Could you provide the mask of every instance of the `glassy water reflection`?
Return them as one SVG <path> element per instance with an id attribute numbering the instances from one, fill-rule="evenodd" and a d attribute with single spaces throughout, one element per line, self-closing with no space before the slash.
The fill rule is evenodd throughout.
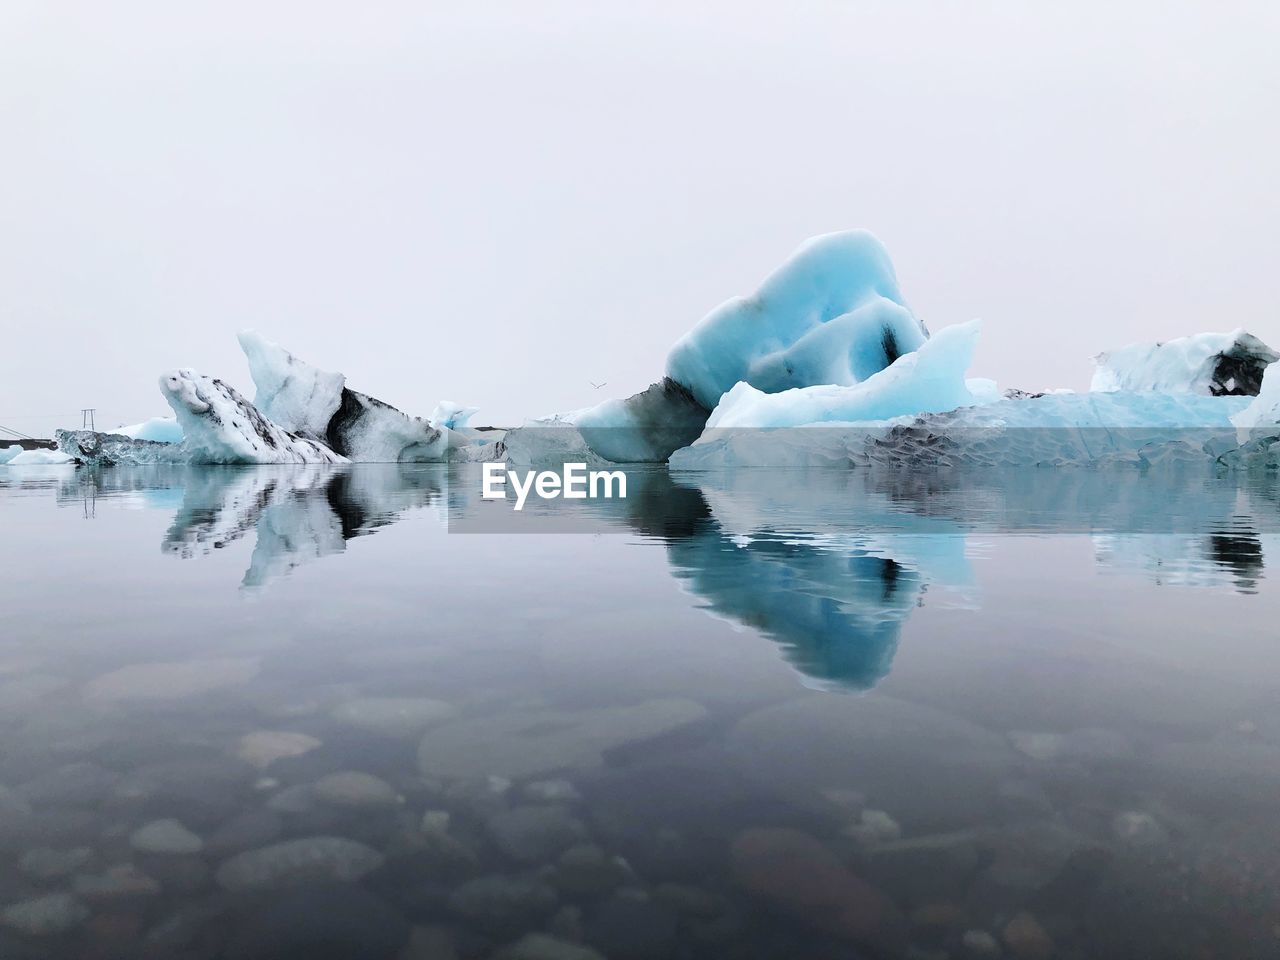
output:
<path id="1" fill-rule="evenodd" d="M 475 468 L 360 466 L 341 468 L 16 469 L 1 473 L 0 712 L 0 897 L 2 957 L 732 957 L 993 956 L 1060 957 L 1267 957 L 1280 950 L 1280 843 L 1271 824 L 1280 777 L 1280 683 L 1268 562 L 1274 555 L 1280 485 L 1274 477 L 1177 472 L 1026 471 L 1001 474 L 755 470 L 726 475 L 631 471 L 626 500 L 531 502 L 522 515 L 481 499 Z"/>

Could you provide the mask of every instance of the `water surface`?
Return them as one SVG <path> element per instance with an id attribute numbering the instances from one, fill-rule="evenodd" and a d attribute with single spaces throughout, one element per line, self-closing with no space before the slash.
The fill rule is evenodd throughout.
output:
<path id="1" fill-rule="evenodd" d="M 1188 471 L 1025 470 L 1004 473 L 746 470 L 730 475 L 633 471 L 626 500 L 533 504 L 522 515 L 481 498 L 474 468 L 365 466 L 342 468 L 0 469 L 0 904 L 0 957 L 151 958 L 427 957 L 814 958 L 986 956 L 1103 957 L 1274 957 L 1280 950 L 1280 669 L 1275 658 L 1277 478 Z"/>

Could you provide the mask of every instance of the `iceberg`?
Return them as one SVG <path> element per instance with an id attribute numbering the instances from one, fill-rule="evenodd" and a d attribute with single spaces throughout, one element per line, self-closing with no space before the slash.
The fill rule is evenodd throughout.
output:
<path id="1" fill-rule="evenodd" d="M 1190 394 L 1121 393 L 1049 394 L 1027 399 L 1010 399 L 948 411 L 858 423 L 811 423 L 800 429 L 708 429 L 695 444 L 675 453 L 669 462 L 673 469 L 701 470 L 745 466 L 865 466 L 875 464 L 1005 466 L 1048 466 L 1126 464 L 1145 466 L 1160 463 L 1219 460 L 1240 447 L 1231 417 L 1248 407 L 1248 397 L 1213 397 Z"/>
<path id="2" fill-rule="evenodd" d="M 175 417 L 153 417 L 140 423 L 118 427 L 106 435 L 122 436 L 130 439 L 173 444 L 181 443 L 184 438 L 182 430 Z"/>
<path id="3" fill-rule="evenodd" d="M 8 446 L 0 448 L 0 465 L 6 464 L 24 452 L 24 448 L 16 443 Z"/>
<path id="4" fill-rule="evenodd" d="M 696 401 L 712 410 L 724 394 L 742 380 L 765 393 L 822 384 L 848 385 L 865 379 L 922 345 L 929 334 L 904 303 L 889 254 L 874 235 L 862 229 L 812 237 L 751 296 L 731 299 L 713 311 L 675 344 L 667 359 L 666 376 L 688 388 Z"/>
<path id="5" fill-rule="evenodd" d="M 173 410 L 186 438 L 184 442 L 190 462 L 220 464 L 249 463 L 277 464 L 300 463 L 341 463 L 349 460 L 320 442 L 288 431 L 264 416 L 256 407 L 223 381 L 201 375 L 190 369 L 181 369 L 163 375 L 160 379 L 161 389 Z"/>
<path id="6" fill-rule="evenodd" d="M 662 462 L 697 438 L 720 399 L 741 382 L 765 394 L 821 385 L 849 386 L 865 380 L 925 343 L 929 332 L 904 303 L 889 255 L 876 237 L 863 229 L 816 236 L 805 243 L 749 297 L 736 297 L 716 308 L 675 344 L 668 355 L 664 378 L 629 399 L 607 401 L 577 415 L 575 424 L 584 444 L 605 460 L 616 462 Z M 525 438 L 524 446 L 531 447 L 535 438 Z"/>
<path id="7" fill-rule="evenodd" d="M 464 406 L 451 401 L 444 400 L 439 403 L 428 418 L 431 423 L 438 428 L 445 428 L 453 430 L 466 427 L 471 417 L 478 412 L 478 408 Z"/>
<path id="8" fill-rule="evenodd" d="M 1150 344 L 1137 344 L 1095 356 L 1096 368 L 1091 386 L 1092 391 L 1105 392 L 1125 390 L 1138 392 L 1191 393 L 1215 396 L 1257 396 L 1265 370 L 1280 357 L 1277 353 L 1259 339 L 1241 328 L 1229 333 L 1206 333 Z"/>
<path id="9" fill-rule="evenodd" d="M 1232 416 L 1232 422 L 1238 430 L 1239 439 L 1242 444 L 1247 443 L 1257 431 L 1269 431 L 1273 433 L 1280 433 L 1276 428 L 1280 421 L 1280 373 L 1275 373 L 1280 367 L 1268 367 L 1264 372 L 1260 386 L 1255 399 L 1245 408 Z"/>
<path id="10" fill-rule="evenodd" d="M 82 430 L 58 430 L 55 435 L 58 449 L 82 463 L 99 466 L 110 466 L 125 464 L 185 463 L 188 459 L 187 449 L 182 443 L 162 442 L 143 439 L 134 439 L 126 435 Z"/>
<path id="11" fill-rule="evenodd" d="M 1036 395 L 1017 390 L 1001 395 L 993 383 L 963 378 L 979 336 L 977 321 L 948 327 L 868 380 L 849 386 L 816 386 L 768 394 L 741 382 L 723 397 L 698 440 L 670 457 L 672 468 L 698 470 L 737 466 L 915 464 L 994 466 L 1040 466 L 1161 463 L 1207 460 L 1230 465 L 1270 447 L 1280 436 L 1280 375 L 1273 377 L 1275 385 L 1255 400 L 1238 393 L 1248 383 L 1244 373 L 1220 382 L 1225 392 L 1172 388 L 1166 391 L 1096 390 L 1082 395 L 1060 390 Z M 1245 334 L 1188 338 L 1227 352 L 1230 343 L 1247 343 Z M 1172 377 L 1173 362 L 1162 361 L 1166 385 L 1188 386 L 1190 379 Z M 1185 344 L 1176 355 L 1182 362 L 1191 354 Z M 1265 357 L 1266 346 L 1251 349 L 1255 358 Z"/>
<path id="12" fill-rule="evenodd" d="M 21 451 L 7 460 L 7 466 L 13 467 L 26 466 L 36 466 L 74 464 L 76 459 L 61 450 L 39 449 L 23 450 L 19 447 Z"/>
<path id="13" fill-rule="evenodd" d="M 237 335 L 248 362 L 256 389 L 255 404 L 263 415 L 291 433 L 324 444 L 343 457 L 355 462 L 433 462 L 448 459 L 450 437 L 448 429 L 406 414 L 387 403 L 346 387 L 344 374 L 319 370 L 253 331 L 243 331 Z M 468 409 L 452 404 L 455 417 Z"/>

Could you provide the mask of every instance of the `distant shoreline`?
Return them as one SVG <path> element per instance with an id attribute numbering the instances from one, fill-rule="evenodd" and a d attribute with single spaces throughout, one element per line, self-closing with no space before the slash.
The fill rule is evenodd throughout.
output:
<path id="1" fill-rule="evenodd" d="M 57 449 L 56 441 L 51 439 L 27 438 L 9 438 L 7 439 L 0 439 L 0 447 L 6 447 L 16 445 L 21 446 L 24 450 L 47 449 Z"/>

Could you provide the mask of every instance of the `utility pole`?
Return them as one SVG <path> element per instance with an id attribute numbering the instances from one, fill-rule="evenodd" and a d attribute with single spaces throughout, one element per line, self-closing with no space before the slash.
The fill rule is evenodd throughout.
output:
<path id="1" fill-rule="evenodd" d="M 82 429 L 87 430 L 96 431 L 94 419 L 95 408 L 82 408 Z"/>

